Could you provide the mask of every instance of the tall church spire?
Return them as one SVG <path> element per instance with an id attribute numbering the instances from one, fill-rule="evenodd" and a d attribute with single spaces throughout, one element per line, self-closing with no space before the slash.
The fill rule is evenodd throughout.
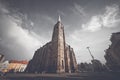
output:
<path id="1" fill-rule="evenodd" d="M 59 14 L 59 16 L 58 21 L 61 22 L 61 18 Z"/>
<path id="2" fill-rule="evenodd" d="M 59 72 L 57 73 L 61 72 L 65 72 L 65 56 L 64 58 L 65 50 L 65 41 L 64 28 L 63 24 L 61 23 L 61 19 L 59 15 L 58 22 L 55 24 L 52 38 L 52 44 L 54 48 L 54 52 L 52 53 L 55 53 L 56 57 L 56 60 L 54 61 L 57 61 L 56 66 L 56 72 Z"/>

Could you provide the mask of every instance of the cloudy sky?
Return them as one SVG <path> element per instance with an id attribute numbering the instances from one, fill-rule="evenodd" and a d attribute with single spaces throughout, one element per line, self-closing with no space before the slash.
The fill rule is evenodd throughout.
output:
<path id="1" fill-rule="evenodd" d="M 91 58 L 91 57 L 86 47 L 89 46 L 92 53 L 94 57 L 104 63 L 105 63 L 104 54 L 104 50 L 108 48 L 108 47 L 111 43 L 109 40 L 111 36 L 112 33 L 120 31 L 120 0 L 0 0 L 0 53 L 4 54 L 7 60 L 13 59 L 24 60 L 26 59 L 29 60 L 31 59 L 33 55 L 35 50 L 42 46 L 51 40 L 53 28 L 54 24 L 57 22 L 58 16 L 59 15 L 61 15 L 62 21 L 64 25 L 65 30 L 66 42 L 71 45 L 74 49 L 78 63 L 83 62 L 90 62 Z"/>

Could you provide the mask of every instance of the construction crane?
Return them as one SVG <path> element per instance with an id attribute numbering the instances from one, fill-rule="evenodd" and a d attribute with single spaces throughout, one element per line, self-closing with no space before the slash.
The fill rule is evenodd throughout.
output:
<path id="1" fill-rule="evenodd" d="M 86 47 L 88 50 L 93 60 L 94 60 L 94 56 L 92 54 L 90 50 L 90 47 Z"/>

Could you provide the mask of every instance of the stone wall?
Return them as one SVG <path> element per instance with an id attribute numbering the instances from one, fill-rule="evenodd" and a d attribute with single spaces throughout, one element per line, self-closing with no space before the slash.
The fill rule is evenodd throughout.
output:
<path id="1" fill-rule="evenodd" d="M 111 44 L 107 50 L 104 52 L 106 52 L 105 56 L 106 62 L 106 64 L 109 68 L 110 69 L 114 71 L 120 71 L 120 32 L 116 33 L 113 33 L 110 40 L 111 40 Z"/>

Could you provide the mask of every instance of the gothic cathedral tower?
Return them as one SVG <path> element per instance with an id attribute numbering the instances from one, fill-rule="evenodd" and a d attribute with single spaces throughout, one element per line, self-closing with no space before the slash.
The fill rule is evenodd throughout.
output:
<path id="1" fill-rule="evenodd" d="M 57 69 L 56 71 L 57 73 L 61 72 L 59 73 L 64 72 L 65 72 L 65 56 L 64 58 L 65 50 L 65 41 L 64 28 L 63 23 L 62 25 L 60 15 L 58 20 L 59 21 L 55 24 L 52 38 L 52 43 L 54 48 L 54 52 L 52 53 L 55 53 L 56 57 L 55 60 L 56 58 L 56 65 Z"/>
<path id="2" fill-rule="evenodd" d="M 36 73 L 34 72 L 40 73 L 44 72 L 49 73 L 68 73 L 75 72 L 79 69 L 77 69 L 77 64 L 75 56 L 73 49 L 74 48 L 72 48 L 67 44 L 66 44 L 65 40 L 64 27 L 62 23 L 61 22 L 60 15 L 58 20 L 59 21 L 55 24 L 52 37 L 52 40 L 44 45 L 42 45 L 44 46 L 36 50 L 34 55 L 32 59 L 30 60 L 28 65 L 25 71 L 25 72 Z"/>

